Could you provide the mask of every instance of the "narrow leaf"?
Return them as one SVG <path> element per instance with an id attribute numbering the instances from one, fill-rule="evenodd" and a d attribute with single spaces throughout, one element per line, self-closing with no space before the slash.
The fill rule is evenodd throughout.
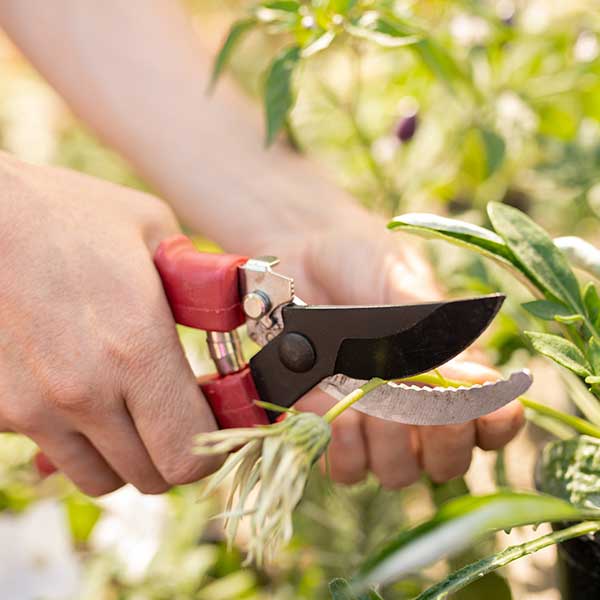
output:
<path id="1" fill-rule="evenodd" d="M 418 596 L 415 600 L 442 600 L 471 584 L 480 580 L 480 578 L 516 560 L 531 554 L 549 546 L 577 537 L 598 531 L 600 527 L 600 521 L 591 521 L 574 525 L 566 529 L 559 530 L 519 545 L 511 546 L 495 554 L 468 565 L 450 575 L 444 580 L 433 586 Z"/>
<path id="2" fill-rule="evenodd" d="M 580 314 L 572 314 L 570 315 L 556 315 L 554 319 L 559 323 L 567 325 L 577 325 L 585 322 L 584 316 Z"/>
<path id="3" fill-rule="evenodd" d="M 276 1 L 262 2 L 261 7 L 273 10 L 278 10 L 288 12 L 293 12 L 295 13 L 299 11 L 301 4 L 299 1 L 291 0 L 274 0 Z"/>
<path id="4" fill-rule="evenodd" d="M 571 307 L 576 311 L 582 308 L 582 303 L 578 283 L 565 258 L 555 245 L 546 232 L 521 211 L 507 205 L 493 202 L 488 204 L 488 215 L 496 232 L 502 237 L 522 269 L 539 288 L 553 297 Z"/>
<path id="5" fill-rule="evenodd" d="M 281 52 L 271 65 L 266 81 L 264 99 L 267 128 L 266 144 L 270 145 L 274 140 L 276 135 L 284 125 L 288 114 L 293 105 L 294 101 L 291 87 L 293 72 L 300 58 L 300 49 L 295 45 Z"/>
<path id="6" fill-rule="evenodd" d="M 512 254 L 502 238 L 492 231 L 469 223 L 427 213 L 410 213 L 394 218 L 388 225 L 388 229 L 405 231 L 426 238 L 443 240 L 478 253 L 496 262 L 501 266 L 509 271 L 535 295 L 540 295 L 538 291 L 521 270 Z"/>
<path id="7" fill-rule="evenodd" d="M 489 177 L 495 173 L 500 168 L 504 161 L 506 146 L 503 138 L 493 131 L 486 129 L 479 129 L 484 146 L 486 155 L 486 176 Z"/>
<path id="8" fill-rule="evenodd" d="M 600 375 L 600 342 L 594 337 L 590 337 L 588 344 L 588 359 L 592 367 L 593 372 Z"/>
<path id="9" fill-rule="evenodd" d="M 580 350 L 573 343 L 566 339 L 557 335 L 535 332 L 525 332 L 525 334 L 531 342 L 536 351 L 551 359 L 555 362 L 582 377 L 586 377 L 591 374 L 591 367 L 587 360 Z"/>
<path id="10" fill-rule="evenodd" d="M 465 80 L 464 74 L 452 57 L 443 47 L 432 39 L 428 38 L 420 41 L 414 45 L 414 49 L 422 62 L 429 69 L 433 75 L 444 83 L 450 90 L 454 90 L 454 82 L 458 80 Z"/>
<path id="11" fill-rule="evenodd" d="M 568 259 L 572 266 L 585 272 L 591 275 L 597 279 L 600 279 L 600 250 L 588 242 L 576 236 L 567 236 L 555 239 L 554 243 Z"/>
<path id="12" fill-rule="evenodd" d="M 534 316 L 544 320 L 554 320 L 557 316 L 562 317 L 568 317 L 572 316 L 572 310 L 565 306 L 564 304 L 548 300 L 536 300 L 522 304 L 522 307 Z"/>
<path id="13" fill-rule="evenodd" d="M 597 326 L 600 320 L 600 298 L 596 286 L 590 281 L 585 287 L 583 294 L 583 300 L 589 319 Z"/>
<path id="14" fill-rule="evenodd" d="M 600 427 L 600 405 L 597 398 L 589 391 L 587 386 L 574 374 L 568 371 L 563 371 L 562 378 L 564 380 L 569 396 L 575 405 L 592 424 Z"/>
<path id="15" fill-rule="evenodd" d="M 391 583 L 436 561 L 464 550 L 491 533 L 501 529 L 548 521 L 577 520 L 598 515 L 599 511 L 579 509 L 562 500 L 549 496 L 525 493 L 502 492 L 486 496 L 466 496 L 451 501 L 442 507 L 433 518 L 412 529 L 404 531 L 366 562 L 354 581 L 353 588 L 363 590 L 372 585 Z"/>
<path id="16" fill-rule="evenodd" d="M 234 48 L 241 39 L 243 35 L 252 29 L 256 24 L 255 18 L 248 18 L 236 22 L 232 25 L 218 54 L 215 60 L 209 86 L 209 91 L 213 91 L 218 80 L 228 63 Z"/>
<path id="17" fill-rule="evenodd" d="M 346 31 L 352 36 L 368 40 L 386 48 L 395 48 L 415 44 L 422 39 L 422 34 L 417 31 L 412 27 L 399 19 L 378 15 L 371 13 L 367 13 L 356 23 L 346 25 Z"/>
<path id="18" fill-rule="evenodd" d="M 334 31 L 331 30 L 324 33 L 311 43 L 304 47 L 301 54 L 302 58 L 307 58 L 316 54 L 329 47 L 335 38 L 336 36 Z"/>

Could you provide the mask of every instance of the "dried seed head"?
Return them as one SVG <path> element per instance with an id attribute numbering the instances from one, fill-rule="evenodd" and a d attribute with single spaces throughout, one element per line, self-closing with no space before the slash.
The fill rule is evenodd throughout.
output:
<path id="1" fill-rule="evenodd" d="M 259 564 L 272 558 L 281 545 L 288 542 L 292 534 L 292 513 L 302 496 L 311 467 L 326 449 L 331 437 L 331 428 L 324 419 L 313 413 L 289 414 L 284 421 L 273 425 L 250 428 L 217 431 L 198 436 L 196 452 L 201 455 L 229 452 L 242 445 L 240 450 L 230 455 L 222 467 L 211 479 L 204 494 L 209 495 L 230 474 L 234 475 L 224 514 L 226 535 L 229 543 L 233 543 L 241 518 L 249 516 L 252 533 L 246 562 L 254 561 Z M 257 491 L 251 501 L 250 496 L 253 490 Z"/>

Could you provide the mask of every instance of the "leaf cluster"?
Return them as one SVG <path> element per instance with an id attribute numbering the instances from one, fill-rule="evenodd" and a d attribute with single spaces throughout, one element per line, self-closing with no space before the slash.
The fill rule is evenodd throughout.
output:
<path id="1" fill-rule="evenodd" d="M 463 222 L 431 215 L 409 214 L 395 218 L 388 227 L 417 234 L 424 237 L 441 239 L 474 250 L 505 268 L 529 288 L 536 298 L 522 306 L 534 316 L 555 325 L 556 332 L 529 331 L 525 333 L 534 349 L 581 378 L 596 396 L 600 396 L 600 298 L 595 282 L 589 281 L 582 289 L 572 269 L 571 262 L 593 275 L 600 265 L 598 249 L 577 238 L 561 238 L 555 243 L 545 230 L 518 209 L 500 203 L 488 203 L 488 214 L 493 230 Z"/>
<path id="2" fill-rule="evenodd" d="M 271 62 L 266 74 L 263 91 L 263 99 L 266 127 L 266 144 L 270 145 L 285 125 L 295 102 L 295 96 L 293 87 L 294 77 L 304 61 L 327 49 L 339 40 L 367 41 L 385 49 L 410 47 L 428 70 L 451 88 L 458 82 L 466 82 L 466 77 L 457 63 L 447 51 L 432 38 L 425 27 L 400 17 L 393 11 L 391 2 L 383 0 L 314 0 L 303 2 L 296 0 L 285 0 L 273 1 L 265 0 L 254 6 L 249 15 L 233 23 L 215 59 L 210 85 L 212 89 L 227 66 L 236 48 L 245 35 L 255 29 L 261 29 L 273 34 L 284 35 L 286 42 Z M 485 145 L 493 147 L 491 162 L 497 162 L 504 151 L 503 141 L 491 132 L 486 132 Z"/>

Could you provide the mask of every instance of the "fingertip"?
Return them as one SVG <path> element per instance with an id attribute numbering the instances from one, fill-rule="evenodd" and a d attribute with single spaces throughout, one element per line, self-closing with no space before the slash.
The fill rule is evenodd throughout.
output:
<path id="1" fill-rule="evenodd" d="M 514 438 L 524 425 L 525 421 L 524 410 L 522 405 L 519 401 L 514 401 L 487 415 L 480 417 L 476 422 L 477 445 L 484 450 L 497 450 L 503 447 Z"/>

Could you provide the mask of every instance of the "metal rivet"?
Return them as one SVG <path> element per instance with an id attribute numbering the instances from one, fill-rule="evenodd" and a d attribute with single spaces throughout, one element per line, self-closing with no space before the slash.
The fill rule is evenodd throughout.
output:
<path id="1" fill-rule="evenodd" d="M 270 302 L 268 296 L 259 290 L 255 290 L 245 295 L 243 299 L 243 309 L 246 315 L 251 319 L 258 320 L 267 314 L 270 308 Z"/>
<path id="2" fill-rule="evenodd" d="M 290 370 L 297 373 L 305 372 L 311 369 L 314 365 L 316 361 L 316 353 L 309 339 L 298 333 L 288 333 L 283 335 L 280 342 L 278 351 L 281 362 Z"/>

